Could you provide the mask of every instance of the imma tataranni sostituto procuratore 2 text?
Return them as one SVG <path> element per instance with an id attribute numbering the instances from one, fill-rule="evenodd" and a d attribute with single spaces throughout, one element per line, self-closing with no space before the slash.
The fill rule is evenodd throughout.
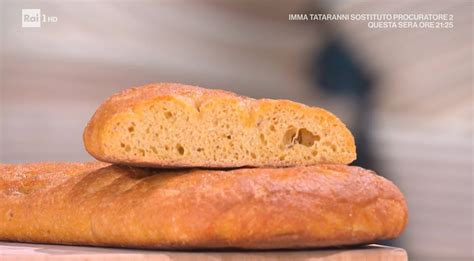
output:
<path id="1" fill-rule="evenodd" d="M 319 22 L 342 21 L 349 21 L 362 22 L 366 23 L 367 27 L 375 29 L 387 29 L 391 28 L 400 29 L 418 28 L 433 29 L 449 29 L 454 27 L 454 16 L 451 14 L 428 14 L 422 13 L 414 14 L 393 13 L 371 14 L 338 14 L 304 13 L 294 13 L 288 15 L 288 21 L 308 21 Z"/>

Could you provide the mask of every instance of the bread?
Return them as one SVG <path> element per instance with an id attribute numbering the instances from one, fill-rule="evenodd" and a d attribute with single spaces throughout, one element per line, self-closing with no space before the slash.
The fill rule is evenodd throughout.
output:
<path id="1" fill-rule="evenodd" d="M 98 160 L 129 165 L 155 167 L 201 167 L 214 168 L 252 166 L 280 166 L 312 165 L 320 163 L 348 164 L 356 158 L 354 138 L 348 129 L 337 117 L 323 109 L 310 107 L 287 100 L 255 99 L 239 96 L 230 92 L 170 83 L 160 83 L 127 90 L 112 96 L 97 110 L 84 131 L 84 141 L 87 151 Z"/>
<path id="2" fill-rule="evenodd" d="M 0 165 L 0 240 L 29 242 L 168 249 L 219 248 L 265 249 L 284 248 L 320 247 L 358 244 L 397 237 L 405 227 L 407 220 L 407 208 L 403 196 L 394 184 L 368 170 L 342 165 L 321 165 L 305 167 L 220 170 L 154 170 L 96 163 L 80 164 L 45 163 L 18 165 Z"/>

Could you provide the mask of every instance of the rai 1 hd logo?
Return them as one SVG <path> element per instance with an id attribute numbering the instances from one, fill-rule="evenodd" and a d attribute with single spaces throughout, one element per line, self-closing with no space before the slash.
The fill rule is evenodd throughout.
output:
<path id="1" fill-rule="evenodd" d="M 41 9 L 22 9 L 22 27 L 25 28 L 40 28 L 42 23 L 55 23 L 58 21 L 58 17 L 54 16 L 50 16 L 45 14 L 41 14 Z"/>

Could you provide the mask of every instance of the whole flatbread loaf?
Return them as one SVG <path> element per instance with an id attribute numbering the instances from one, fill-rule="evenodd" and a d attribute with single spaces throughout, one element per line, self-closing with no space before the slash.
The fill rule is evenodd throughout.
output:
<path id="1" fill-rule="evenodd" d="M 172 83 L 160 83 L 127 90 L 112 96 L 97 110 L 84 131 L 84 141 L 87 151 L 96 158 L 102 161 L 129 165 L 157 167 L 203 167 L 282 166 L 312 165 L 320 163 L 348 164 L 356 158 L 354 138 L 348 129 L 337 117 L 325 110 L 307 106 L 287 100 L 255 99 L 239 96 L 230 92 Z"/>
<path id="2" fill-rule="evenodd" d="M 104 167 L 103 163 L 73 164 L 58 164 L 41 163 L 20 165 L 0 165 L 0 240 L 29 242 L 168 249 L 217 248 L 237 248 L 258 249 L 320 247 L 358 244 L 397 237 L 403 230 L 407 221 L 407 207 L 402 195 L 395 185 L 370 171 L 361 168 L 341 165 L 323 165 L 307 167 L 218 170 L 154 170 L 112 165 Z"/>

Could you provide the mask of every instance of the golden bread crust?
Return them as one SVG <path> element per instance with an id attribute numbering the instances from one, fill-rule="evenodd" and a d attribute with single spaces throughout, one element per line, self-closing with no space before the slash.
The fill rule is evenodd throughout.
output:
<path id="1" fill-rule="evenodd" d="M 323 247 L 367 243 L 375 240 L 395 238 L 403 231 L 407 221 L 407 208 L 403 196 L 393 183 L 363 168 L 340 165 L 320 165 L 305 167 L 220 170 L 155 170 L 97 163 L 80 164 L 44 163 L 20 165 L 0 165 L 0 240 L 29 242 L 169 249 L 218 248 L 270 249 L 281 248 Z"/>
<path id="2" fill-rule="evenodd" d="M 254 99 L 238 95 L 228 91 L 214 90 L 174 83 L 159 83 L 126 90 L 112 96 L 100 106 L 85 128 L 83 137 L 86 150 L 97 159 L 106 162 L 146 167 L 197 167 L 220 168 L 250 166 L 260 167 L 265 166 L 281 167 L 286 166 L 311 165 L 323 163 L 340 164 L 347 164 L 356 159 L 354 138 L 344 124 L 334 115 L 320 108 L 316 108 L 286 100 Z"/>

